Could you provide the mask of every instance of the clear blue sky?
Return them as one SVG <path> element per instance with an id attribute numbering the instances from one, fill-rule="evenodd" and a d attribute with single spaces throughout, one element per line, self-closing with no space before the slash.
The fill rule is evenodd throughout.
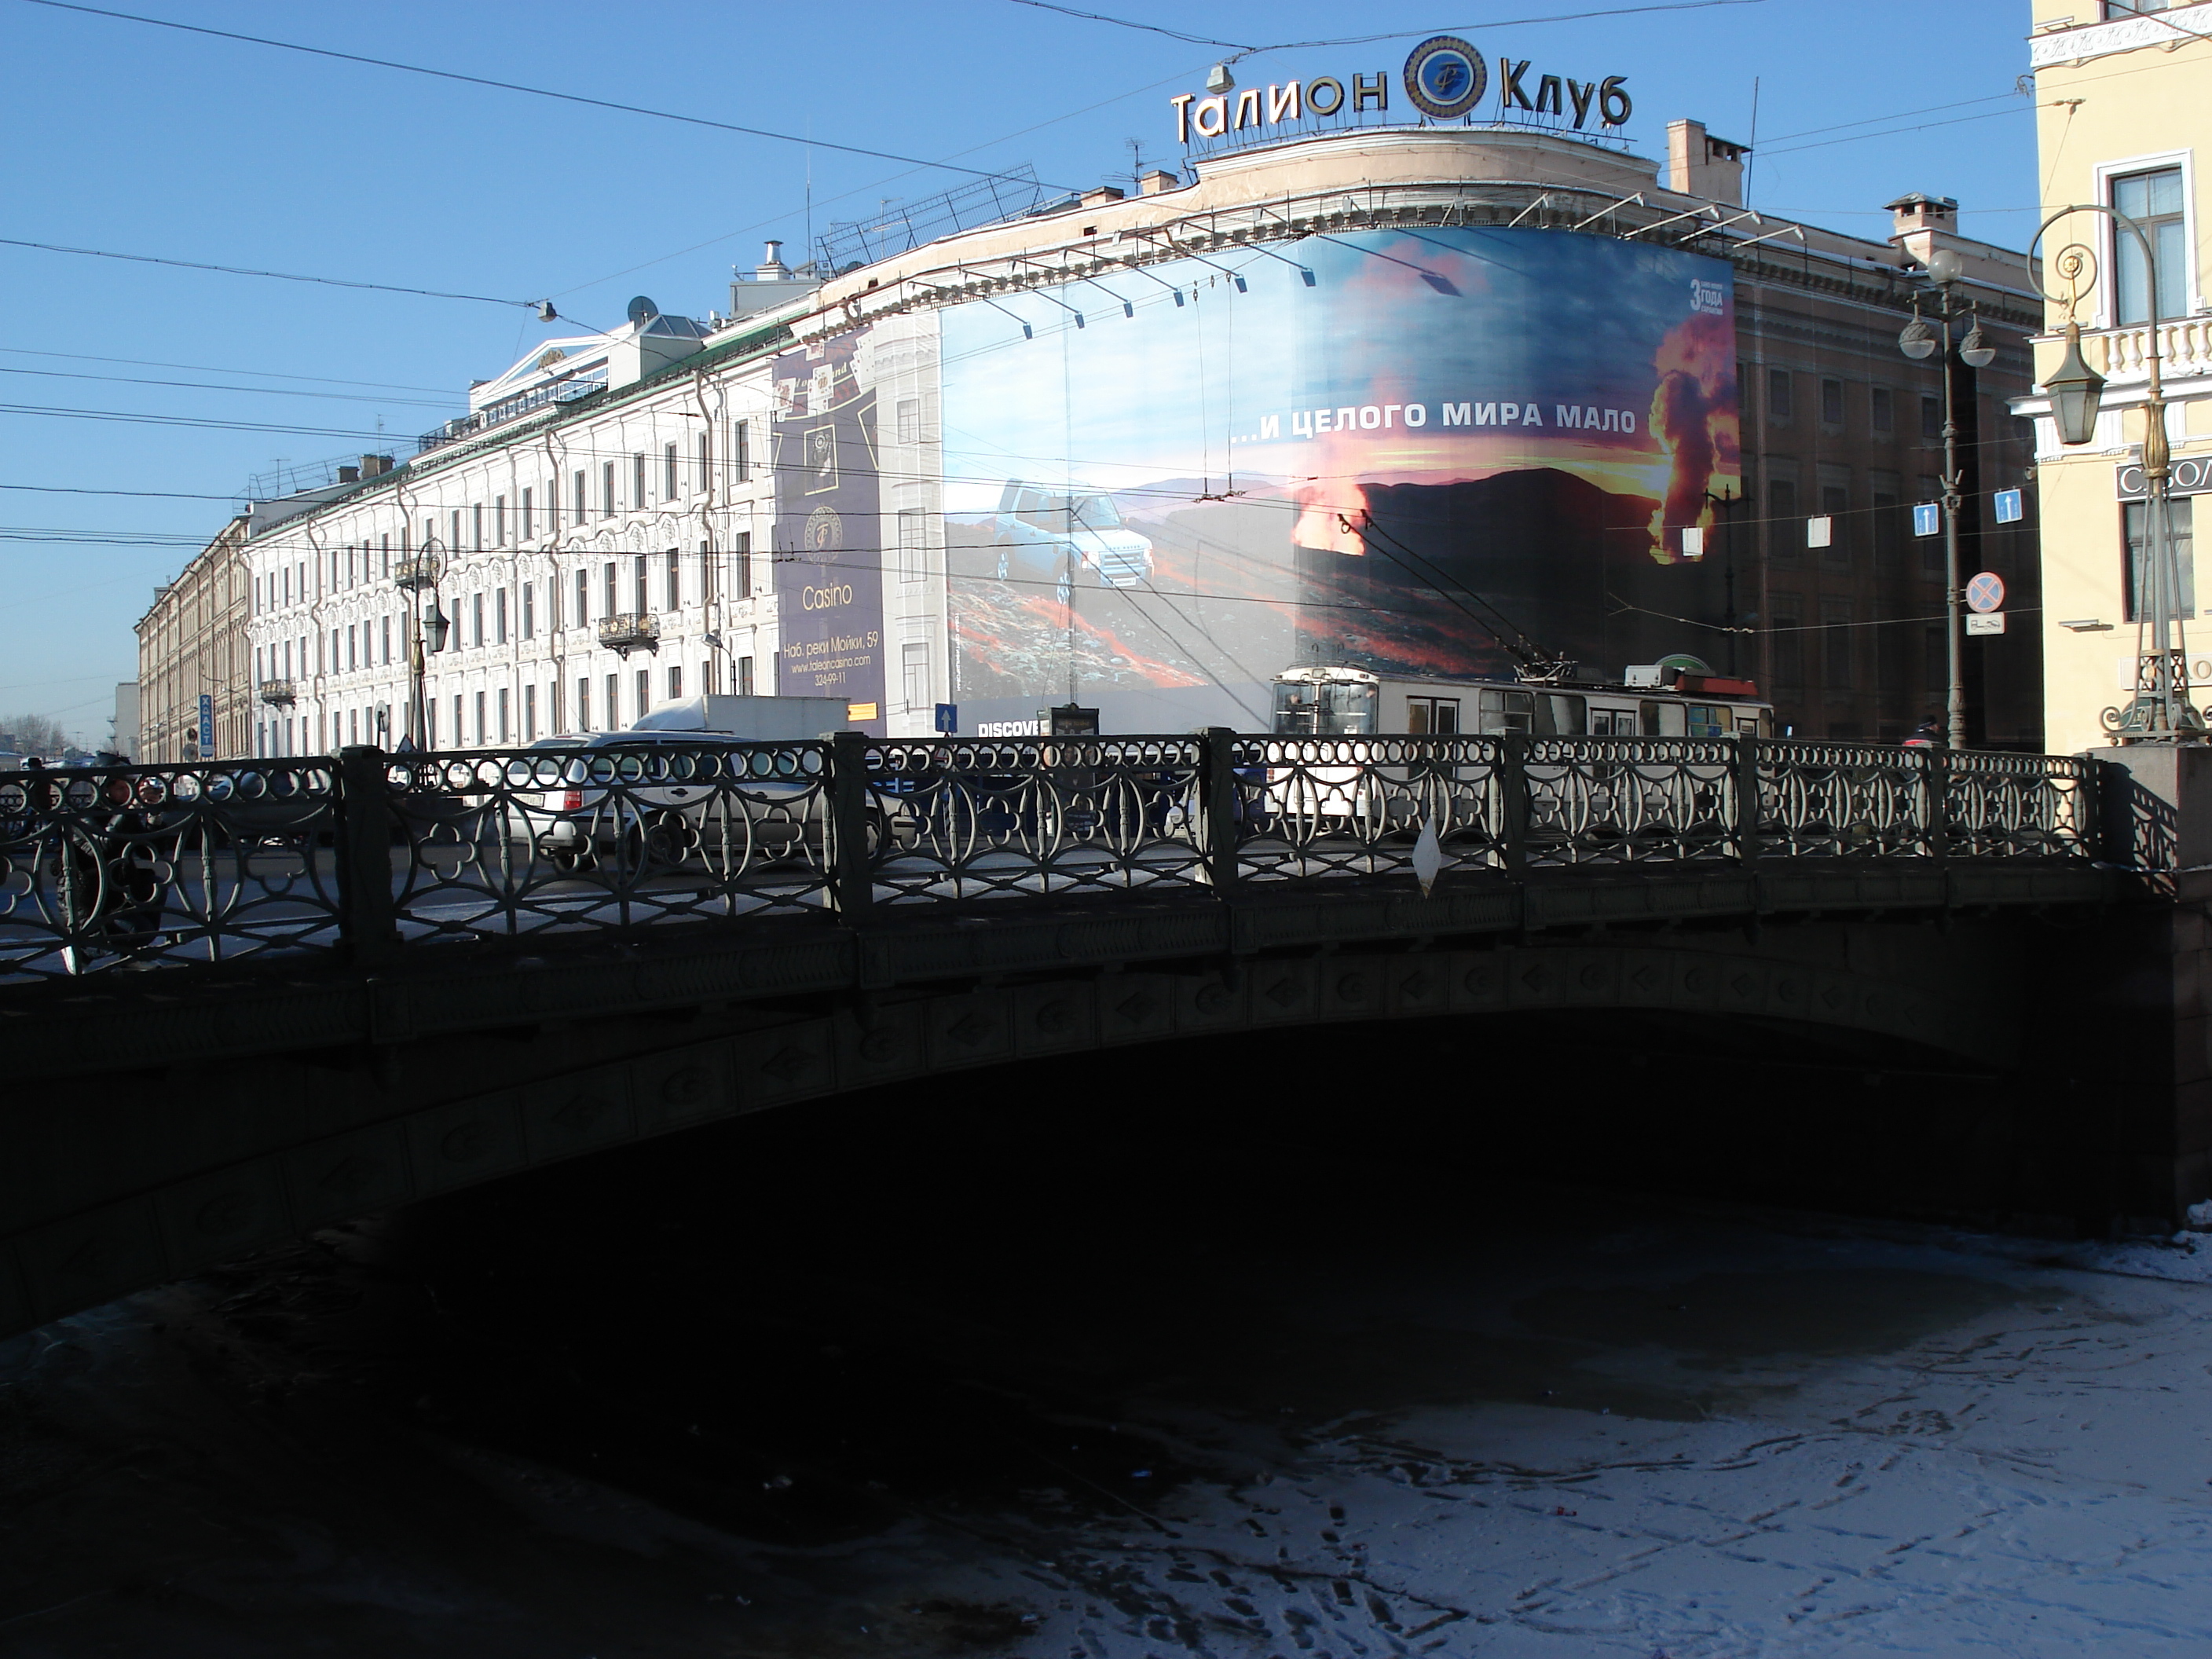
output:
<path id="1" fill-rule="evenodd" d="M 0 237 L 525 300 L 550 295 L 565 315 L 606 327 L 636 293 L 694 316 L 726 306 L 730 265 L 755 263 L 765 236 L 805 246 L 810 167 L 814 226 L 956 185 L 960 175 L 7 0 L 0 0 L 0 52 L 9 67 L 0 133 L 9 162 Z M 978 167 L 1030 161 L 1047 181 L 1079 185 L 1128 173 L 1133 137 L 1149 161 L 1174 155 L 1170 94 L 1194 88 L 1219 50 L 1000 0 L 793 4 L 376 0 L 350 6 L 106 0 L 112 9 Z M 1882 202 L 1914 187 L 1960 198 L 1966 234 L 2014 244 L 2033 232 L 2036 193 L 2030 101 L 2012 90 L 2027 62 L 2021 0 L 1771 0 L 1510 27 L 1622 0 L 1376 0 L 1357 6 L 1301 0 L 1170 6 L 1158 0 L 1085 0 L 1080 9 L 1246 44 L 1402 33 L 1363 45 L 1291 47 L 1247 60 L 1243 82 L 1397 67 L 1415 40 L 1446 29 L 1566 75 L 1628 75 L 1638 149 L 1663 155 L 1665 122 L 1688 114 L 1729 138 L 1751 137 L 1754 76 L 1760 82 L 1753 204 L 1839 228 L 1886 235 Z M 281 458 L 294 465 L 374 448 L 380 422 L 398 454 L 549 329 L 516 307 L 302 285 L 0 246 L 0 404 L 322 430 L 262 432 L 0 411 L 0 484 L 230 497 Z M 226 500 L 39 492 L 0 488 L 0 711 L 53 714 L 87 743 L 106 738 L 113 682 L 135 676 L 134 623 L 152 593 L 227 517 Z M 164 386 L 63 374 L 222 384 Z"/>

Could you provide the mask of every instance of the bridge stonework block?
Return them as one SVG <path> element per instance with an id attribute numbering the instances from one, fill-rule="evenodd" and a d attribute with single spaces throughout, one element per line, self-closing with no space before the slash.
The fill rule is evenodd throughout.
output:
<path id="1" fill-rule="evenodd" d="M 865 1015 L 848 1007 L 834 1015 L 836 1079 L 840 1090 L 858 1090 L 899 1081 L 921 1073 L 927 1066 L 927 1042 L 920 1008 L 912 1003 L 872 1004 Z"/>
<path id="2" fill-rule="evenodd" d="M 417 1196 L 427 1196 L 466 1186 L 521 1169 L 529 1162 L 522 1127 L 520 1098 L 511 1091 L 477 1100 L 456 1102 L 411 1116 L 406 1124 L 410 1162 Z"/>
<path id="3" fill-rule="evenodd" d="M 1176 976 L 1175 981 L 1176 1027 L 1180 1035 L 1194 1035 L 1242 1029 L 1250 1023 L 1249 1001 L 1251 975 L 1246 971 L 1231 978 L 1218 973 Z"/>
<path id="4" fill-rule="evenodd" d="M 1097 981 L 1097 1029 L 1101 1044 L 1115 1045 L 1158 1040 L 1175 1034 L 1176 1000 L 1174 981 L 1170 975 L 1120 973 L 1101 976 Z"/>
<path id="5" fill-rule="evenodd" d="M 1314 988 L 1315 965 L 1310 960 L 1270 958 L 1255 963 L 1249 970 L 1250 1019 L 1255 1026 L 1277 1025 L 1312 1019 L 1316 1012 Z"/>
<path id="6" fill-rule="evenodd" d="M 1012 997 L 1002 990 L 932 1000 L 927 1006 L 926 1020 L 931 1060 L 935 1069 L 952 1069 L 1000 1062 L 1014 1057 Z"/>
<path id="7" fill-rule="evenodd" d="M 157 1206 L 160 1230 L 172 1272 L 185 1273 L 219 1262 L 269 1238 L 283 1237 L 295 1230 L 285 1190 L 282 1158 L 273 1154 L 185 1181 L 160 1194 Z"/>
<path id="8" fill-rule="evenodd" d="M 34 1230 L 19 1242 L 20 1258 L 34 1319 L 41 1322 L 102 1302 L 169 1276 L 169 1264 L 161 1245 L 153 1205 L 143 1200 L 131 1200 L 102 1207 L 86 1215 Z"/>
<path id="9" fill-rule="evenodd" d="M 796 1022 L 747 1035 L 732 1043 L 738 1109 L 753 1110 L 831 1092 L 836 1085 L 833 1061 L 835 1028 L 830 1018 Z"/>
<path id="10" fill-rule="evenodd" d="M 1097 1045 L 1099 1024 L 1097 998 L 1091 983 L 1080 981 L 1054 981 L 1020 988 L 1015 994 L 1014 1037 L 1016 1053 L 1023 1058 L 1035 1058 L 1089 1049 Z"/>
<path id="11" fill-rule="evenodd" d="M 534 1164 L 553 1162 L 632 1139 L 637 1133 L 628 1073 L 612 1067 L 557 1078 L 522 1094 L 520 1109 L 524 1141 L 529 1161 Z"/>
<path id="12" fill-rule="evenodd" d="M 731 1044 L 726 1039 L 688 1045 L 665 1054 L 632 1062 L 633 1099 L 636 1102 L 640 1136 L 649 1136 L 726 1116 L 739 1109 L 740 1100 L 734 1080 Z"/>
<path id="13" fill-rule="evenodd" d="M 320 1226 L 409 1200 L 414 1194 L 404 1131 L 399 1123 L 385 1123 L 346 1133 L 284 1153 L 282 1160 L 289 1207 L 295 1224 L 305 1229 Z"/>

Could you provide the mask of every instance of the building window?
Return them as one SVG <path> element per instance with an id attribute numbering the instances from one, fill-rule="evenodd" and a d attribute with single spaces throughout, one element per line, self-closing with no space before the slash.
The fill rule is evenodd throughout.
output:
<path id="1" fill-rule="evenodd" d="M 602 465 L 602 518 L 610 518 L 615 515 L 617 509 L 615 489 L 615 464 L 609 460 Z"/>
<path id="2" fill-rule="evenodd" d="M 1851 607 L 1849 600 L 1826 599 L 1822 601 L 1821 612 L 1826 688 L 1832 690 L 1846 690 L 1853 685 Z"/>
<path id="3" fill-rule="evenodd" d="M 580 732 L 589 732 L 592 729 L 591 686 L 588 677 L 580 677 L 577 682 L 577 712 L 578 729 Z"/>
<path id="4" fill-rule="evenodd" d="M 648 586 L 649 580 L 647 556 L 641 554 L 634 557 L 634 581 L 636 614 L 642 617 L 650 611 Z"/>
<path id="5" fill-rule="evenodd" d="M 928 647 L 926 642 L 909 642 L 902 646 L 902 672 L 905 706 L 911 712 L 933 707 Z"/>
<path id="6" fill-rule="evenodd" d="M 497 691 L 497 738 L 501 745 L 510 742 L 510 689 L 502 685 Z"/>
<path id="7" fill-rule="evenodd" d="M 618 729 L 620 726 L 619 711 L 619 674 L 610 673 L 605 676 L 606 717 L 609 730 Z"/>
<path id="8" fill-rule="evenodd" d="M 633 487 L 632 505 L 634 508 L 641 510 L 646 505 L 646 488 L 647 472 L 645 454 L 641 451 L 633 455 Z"/>
<path id="9" fill-rule="evenodd" d="M 474 695 L 475 729 L 475 740 L 479 747 L 484 746 L 487 739 L 486 707 L 486 695 L 480 690 Z"/>
<path id="10" fill-rule="evenodd" d="M 574 525 L 580 530 L 586 521 L 587 511 L 586 475 L 582 470 L 574 472 L 572 483 L 573 519 Z"/>
<path id="11" fill-rule="evenodd" d="M 683 671 L 680 665 L 671 665 L 667 669 L 667 696 L 670 701 L 679 701 L 683 696 Z"/>
<path id="12" fill-rule="evenodd" d="M 896 410 L 896 441 L 901 444 L 915 445 L 921 441 L 921 400 L 917 398 L 905 398 L 898 401 Z"/>
<path id="13" fill-rule="evenodd" d="M 1871 494 L 1873 537 L 1877 572 L 1886 575 L 1900 575 L 1903 571 L 1905 524 L 1904 510 L 1896 489 L 1876 489 Z"/>
<path id="14" fill-rule="evenodd" d="M 562 685 L 557 678 L 550 682 L 548 686 L 550 703 L 549 716 L 551 732 L 556 735 L 564 733 L 562 703 Z"/>
<path id="15" fill-rule="evenodd" d="M 671 548 L 666 554 L 666 609 L 672 612 L 680 611 L 682 605 L 680 553 L 679 549 Z"/>
<path id="16" fill-rule="evenodd" d="M 520 627 L 522 638 L 527 640 L 534 637 L 535 629 L 534 605 L 534 581 L 523 583 L 520 587 Z"/>
<path id="17" fill-rule="evenodd" d="M 1877 434 L 1888 434 L 1893 431 L 1893 402 L 1892 392 L 1887 387 L 1874 387 L 1870 392 L 1870 427 Z"/>
<path id="18" fill-rule="evenodd" d="M 897 514 L 897 541 L 899 573 L 903 581 L 920 582 L 926 575 L 926 512 L 920 508 L 902 508 Z"/>
<path id="19" fill-rule="evenodd" d="M 472 550 L 480 551 L 484 549 L 484 510 L 481 503 L 471 506 L 471 520 Z"/>
<path id="20" fill-rule="evenodd" d="M 664 447 L 664 494 L 665 499 L 674 500 L 679 493 L 678 458 L 678 446 L 672 441 Z"/>
<path id="21" fill-rule="evenodd" d="M 507 502 L 504 495 L 495 497 L 494 511 L 495 542 L 497 546 L 505 546 L 507 541 Z"/>
<path id="22" fill-rule="evenodd" d="M 357 628 L 349 624 L 346 630 L 346 665 L 349 672 L 358 667 L 357 642 Z"/>
<path id="23" fill-rule="evenodd" d="M 2155 270 L 2158 316 L 2168 319 L 2180 317 L 2188 308 L 2187 252 L 2181 167 L 2171 167 L 2113 179 L 2112 204 L 2117 211 L 2137 222 L 2149 244 Z M 2151 291 L 2145 268 L 2143 247 L 2124 227 L 2113 226 L 2118 302 L 2116 322 L 2124 326 L 2149 321 Z"/>
<path id="24" fill-rule="evenodd" d="M 483 594 L 480 592 L 471 595 L 471 606 L 473 627 L 473 646 L 482 647 L 485 642 Z"/>
<path id="25" fill-rule="evenodd" d="M 741 483 L 750 482 L 749 422 L 738 421 L 733 424 L 732 459 L 735 482 Z"/>
<path id="26" fill-rule="evenodd" d="M 1820 488 L 1820 512 L 1831 520 L 1829 545 L 1820 550 L 1820 562 L 1824 568 L 1843 570 L 1850 568 L 1852 522 L 1849 516 L 1847 486 L 1824 483 Z"/>
<path id="27" fill-rule="evenodd" d="M 459 552 L 464 545 L 462 539 L 462 514 L 460 509 L 451 509 L 449 530 L 448 552 Z"/>
<path id="28" fill-rule="evenodd" d="M 641 717 L 650 708 L 650 669 L 640 669 L 635 672 L 635 691 L 637 713 Z"/>
<path id="29" fill-rule="evenodd" d="M 749 696 L 754 695 L 754 658 L 749 654 L 737 659 L 737 695 Z"/>
<path id="30" fill-rule="evenodd" d="M 1797 491 L 1794 480 L 1771 477 L 1767 485 L 1767 512 L 1770 521 L 1771 562 L 1777 566 L 1793 566 L 1798 562 L 1802 536 L 1796 533 L 1796 526 L 1791 522 L 1798 517 Z"/>
<path id="31" fill-rule="evenodd" d="M 1841 380 L 1824 378 L 1821 382 L 1821 421 L 1826 426 L 1840 427 L 1844 421 L 1844 387 Z"/>
<path id="32" fill-rule="evenodd" d="M 753 590 L 752 555 L 752 536 L 750 531 L 738 532 L 735 539 L 736 573 L 738 598 L 743 599 L 750 598 Z"/>
<path id="33" fill-rule="evenodd" d="M 1796 596 L 1777 592 L 1772 597 L 1772 654 L 1777 690 L 1795 690 L 1803 685 L 1803 635 Z"/>
<path id="34" fill-rule="evenodd" d="M 617 587 L 617 564 L 610 560 L 603 565 L 605 595 L 605 605 L 604 615 L 611 617 L 617 613 L 619 606 Z"/>
<path id="35" fill-rule="evenodd" d="M 503 587 L 495 591 L 495 598 L 496 642 L 502 645 L 507 642 L 508 629 L 508 600 L 507 591 Z"/>
<path id="36" fill-rule="evenodd" d="M 575 573 L 575 625 L 580 627 L 588 623 L 588 572 L 580 568 Z"/>
<path id="37" fill-rule="evenodd" d="M 534 535 L 533 520 L 533 491 L 526 486 L 521 492 L 520 503 L 520 539 L 527 543 Z"/>
<path id="38" fill-rule="evenodd" d="M 703 494 L 707 489 L 710 480 L 711 432 L 703 430 L 698 434 L 694 478 L 695 488 Z"/>
<path id="39" fill-rule="evenodd" d="M 2138 622 L 2147 619 L 2151 570 L 2147 538 L 2148 503 L 2131 501 L 2123 505 L 2124 531 L 2127 547 L 2125 621 Z M 2168 534 L 2173 550 L 2178 579 L 2179 618 L 2194 618 L 2194 606 L 2192 496 L 2170 497 L 2167 506 Z"/>
<path id="40" fill-rule="evenodd" d="M 465 741 L 464 706 L 464 696 L 457 692 L 453 698 L 453 734 L 455 744 L 459 745 Z"/>
<path id="41" fill-rule="evenodd" d="M 534 683 L 523 687 L 523 704 L 524 740 L 527 743 L 535 743 L 538 734 L 537 688 Z"/>
<path id="42" fill-rule="evenodd" d="M 1921 423 L 1921 435 L 1923 441 L 1941 441 L 1943 426 L 1942 399 L 1938 394 L 1923 393 L 1920 398 Z"/>
<path id="43" fill-rule="evenodd" d="M 1793 416 L 1792 384 L 1790 372 L 1782 368 L 1770 368 L 1767 372 L 1768 419 L 1774 423 L 1788 423 Z"/>

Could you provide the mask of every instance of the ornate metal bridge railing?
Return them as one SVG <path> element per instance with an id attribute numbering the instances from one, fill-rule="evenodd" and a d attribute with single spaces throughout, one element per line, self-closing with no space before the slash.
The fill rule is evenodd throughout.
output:
<path id="1" fill-rule="evenodd" d="M 1500 735 L 1310 739 L 1211 732 L 1188 736 L 1053 740 L 869 739 L 771 743 L 655 737 L 521 750 L 402 757 L 361 747 L 331 758 L 0 773 L 0 984 L 250 961 L 376 963 L 438 945 L 574 937 L 630 938 L 671 923 L 737 925 L 1047 898 L 1381 879 L 1515 878 L 1541 869 L 1813 859 L 2087 860 L 2097 856 L 2097 764 L 2084 759 L 1759 739 Z"/>

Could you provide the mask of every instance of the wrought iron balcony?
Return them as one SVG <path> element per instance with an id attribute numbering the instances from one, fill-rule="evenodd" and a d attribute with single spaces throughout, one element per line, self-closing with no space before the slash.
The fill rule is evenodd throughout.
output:
<path id="1" fill-rule="evenodd" d="M 603 617 L 598 624 L 598 637 L 601 647 L 613 649 L 625 658 L 632 649 L 642 648 L 657 653 L 659 630 L 657 617 L 641 613 L 621 613 Z"/>
<path id="2" fill-rule="evenodd" d="M 259 686 L 258 694 L 261 702 L 272 705 L 292 705 L 297 701 L 295 683 L 289 679 L 263 681 Z"/>
<path id="3" fill-rule="evenodd" d="M 434 586 L 441 577 L 445 562 L 442 555 L 434 550 L 428 551 L 399 560 L 395 565 L 393 579 L 396 586 L 405 590 L 417 592 Z"/>

